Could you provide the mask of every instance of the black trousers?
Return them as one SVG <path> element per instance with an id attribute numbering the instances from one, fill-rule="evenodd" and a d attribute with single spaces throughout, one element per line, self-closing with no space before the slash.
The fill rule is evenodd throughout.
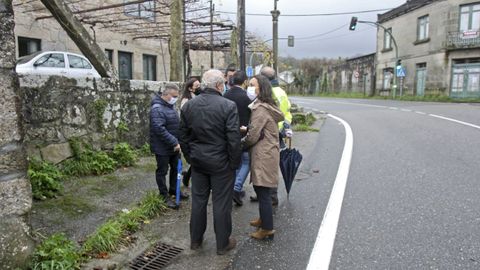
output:
<path id="1" fill-rule="evenodd" d="M 182 182 L 186 183 L 186 186 L 188 186 L 189 182 L 190 182 L 192 169 L 191 167 L 191 165 L 187 171 L 184 176 L 184 181 Z"/>
<path id="2" fill-rule="evenodd" d="M 207 206 L 210 195 L 210 190 L 212 193 L 213 213 L 214 223 L 214 229 L 216 237 L 217 250 L 222 250 L 227 247 L 232 230 L 232 220 L 231 216 L 232 208 L 232 201 L 235 171 L 229 170 L 212 174 L 207 174 L 199 171 L 195 168 L 192 168 L 192 181 L 191 190 L 192 206 L 190 224 L 190 228 L 191 242 L 195 243 L 199 243 L 203 240 L 203 236 L 207 226 Z"/>
<path id="3" fill-rule="evenodd" d="M 259 211 L 260 217 L 262 224 L 262 229 L 267 230 L 273 230 L 273 212 L 271 194 L 271 188 L 260 186 L 255 186 L 254 184 L 254 189 L 257 195 L 257 196 L 259 203 Z"/>
<path id="4" fill-rule="evenodd" d="M 168 198 L 168 194 L 175 195 L 176 193 L 177 169 L 179 156 L 180 155 L 177 154 L 169 156 L 164 156 L 156 155 L 157 166 L 156 175 L 156 180 L 159 191 L 160 194 L 166 198 Z M 169 187 L 167 190 L 166 179 L 166 175 L 170 166 L 169 181 Z"/>

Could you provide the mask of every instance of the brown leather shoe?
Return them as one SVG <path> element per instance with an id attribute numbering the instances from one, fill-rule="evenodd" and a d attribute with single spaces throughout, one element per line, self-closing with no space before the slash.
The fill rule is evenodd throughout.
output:
<path id="1" fill-rule="evenodd" d="M 221 250 L 217 250 L 217 255 L 224 255 L 230 251 L 231 250 L 235 248 L 237 243 L 236 239 L 232 237 L 229 238 L 229 241 L 228 246 Z"/>
<path id="2" fill-rule="evenodd" d="M 262 223 L 260 218 L 257 218 L 257 219 L 250 221 L 250 225 L 254 227 L 261 227 Z"/>
<path id="3" fill-rule="evenodd" d="M 258 240 L 263 240 L 267 239 L 269 240 L 273 240 L 274 236 L 275 230 L 269 230 L 259 229 L 259 230 L 255 232 L 250 234 L 251 237 Z"/>

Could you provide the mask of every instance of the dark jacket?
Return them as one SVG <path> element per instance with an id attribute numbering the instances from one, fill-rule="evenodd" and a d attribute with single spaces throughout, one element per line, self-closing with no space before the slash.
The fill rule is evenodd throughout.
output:
<path id="1" fill-rule="evenodd" d="M 235 103 L 223 97 L 215 89 L 205 89 L 202 94 L 191 100 L 185 104 L 181 111 L 180 140 L 182 151 L 186 159 L 195 169 L 205 173 L 212 173 L 224 171 L 228 169 L 233 170 L 237 169 L 240 163 L 241 151 L 241 143 L 239 129 L 239 120 L 237 110 Z"/>
<path id="2" fill-rule="evenodd" d="M 233 86 L 224 96 L 226 98 L 236 103 L 239 116 L 240 127 L 241 126 L 248 126 L 250 119 L 251 111 L 249 107 L 248 107 L 251 102 L 252 102 L 248 96 L 245 90 L 237 86 Z"/>
<path id="3" fill-rule="evenodd" d="M 178 144 L 179 126 L 179 117 L 173 106 L 165 101 L 157 94 L 153 98 L 151 105 L 150 118 L 150 143 L 151 151 L 157 155 L 166 156 L 175 154 L 174 147 Z"/>

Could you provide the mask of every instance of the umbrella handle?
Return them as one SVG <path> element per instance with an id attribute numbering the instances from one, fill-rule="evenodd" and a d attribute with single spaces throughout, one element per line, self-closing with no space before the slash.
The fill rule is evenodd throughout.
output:
<path id="1" fill-rule="evenodd" d="M 291 137 L 286 138 L 288 139 L 289 149 L 291 149 L 291 141 L 292 141 Z"/>

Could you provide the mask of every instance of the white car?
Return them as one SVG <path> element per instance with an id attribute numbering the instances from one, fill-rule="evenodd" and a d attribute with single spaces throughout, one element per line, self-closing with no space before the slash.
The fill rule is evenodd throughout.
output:
<path id="1" fill-rule="evenodd" d="M 41 52 L 38 52 L 19 58 L 16 67 L 16 73 L 24 75 L 55 75 L 76 78 L 88 77 L 93 78 L 102 78 L 99 74 L 85 57 L 81 55 L 69 52 L 55 51 L 45 51 Z"/>

